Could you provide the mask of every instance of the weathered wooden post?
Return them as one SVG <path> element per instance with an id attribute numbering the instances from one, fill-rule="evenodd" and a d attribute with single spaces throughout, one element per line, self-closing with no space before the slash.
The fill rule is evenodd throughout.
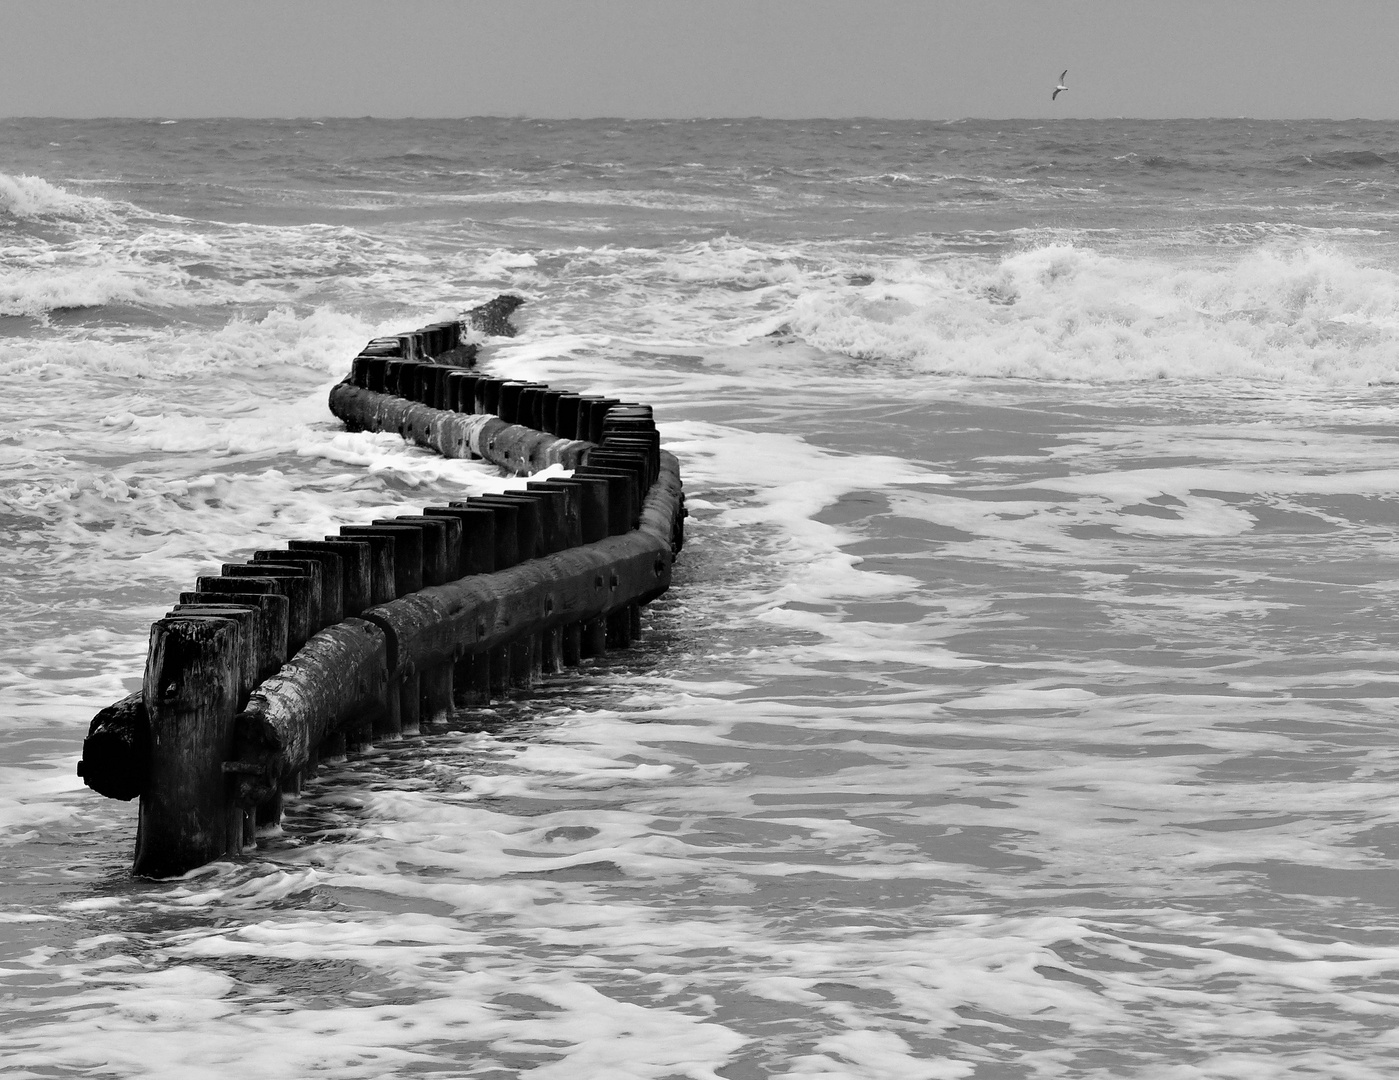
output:
<path id="1" fill-rule="evenodd" d="M 317 629 L 340 622 L 344 618 L 343 595 L 343 567 L 338 554 L 322 551 L 264 549 L 253 552 L 253 563 L 265 564 L 319 567 L 320 585 L 320 609 Z"/>
<path id="2" fill-rule="evenodd" d="M 258 611 L 261 617 L 258 633 L 260 651 L 257 679 L 259 683 L 277 672 L 288 658 L 287 643 L 289 602 L 286 597 L 278 593 L 236 592 L 196 592 L 181 592 L 179 599 L 180 605 L 221 606 L 230 604 L 250 607 Z"/>
<path id="3" fill-rule="evenodd" d="M 227 604 L 219 606 L 195 604 L 176 604 L 166 617 L 170 618 L 187 617 L 210 617 L 230 620 L 238 624 L 239 656 L 239 681 L 237 704 L 240 709 L 259 682 L 262 648 L 259 636 L 261 618 L 258 610 L 249 606 Z"/>
<path id="4" fill-rule="evenodd" d="M 314 552 L 328 552 L 340 556 L 342 576 L 341 581 L 341 603 L 342 617 L 355 617 L 373 602 L 372 549 L 370 543 L 345 540 L 334 541 L 310 541 L 294 540 L 287 543 L 288 550 L 293 553 Z"/>
<path id="5" fill-rule="evenodd" d="M 342 527 L 340 535 L 326 535 L 325 541 L 332 544 L 344 541 L 367 543 L 370 549 L 370 589 L 365 607 L 388 602 L 396 597 L 396 551 L 393 537 L 379 532 L 369 532 L 353 535 L 344 531 L 354 526 Z"/>
<path id="6" fill-rule="evenodd" d="M 562 662 L 567 666 L 577 666 L 583 658 L 582 649 L 582 642 L 583 622 L 573 622 L 562 627 L 560 633 Z"/>
<path id="7" fill-rule="evenodd" d="M 149 780 L 141 794 L 135 863 L 135 873 L 152 877 L 173 877 L 241 848 L 244 835 L 243 812 L 232 804 L 223 765 L 232 755 L 239 675 L 239 625 L 229 619 L 185 616 L 160 620 L 153 627 L 142 692 L 149 724 Z"/>
<path id="8" fill-rule="evenodd" d="M 534 683 L 535 653 L 535 636 L 530 633 L 510 643 L 508 660 L 509 670 L 508 680 L 510 689 L 527 693 L 532 687 Z"/>
<path id="9" fill-rule="evenodd" d="M 581 623 L 580 655 L 584 658 L 606 656 L 608 643 L 607 636 L 607 620 L 604 616 L 586 620 Z"/>
<path id="10" fill-rule="evenodd" d="M 362 526 L 350 525 L 342 526 L 340 530 L 342 537 L 356 538 L 367 537 L 391 537 L 394 542 L 392 550 L 394 562 L 394 599 L 423 588 L 423 533 L 421 529 L 399 523 Z"/>
<path id="11" fill-rule="evenodd" d="M 562 635 L 562 628 L 555 628 L 545 629 L 540 636 L 540 669 L 542 674 L 556 674 L 562 671 L 565 665 L 563 656 Z"/>
<path id="12" fill-rule="evenodd" d="M 533 500 L 515 498 L 513 492 L 470 497 L 466 505 L 470 507 L 510 507 L 515 510 L 516 540 L 516 562 L 537 557 L 540 553 L 540 543 L 539 510 Z"/>

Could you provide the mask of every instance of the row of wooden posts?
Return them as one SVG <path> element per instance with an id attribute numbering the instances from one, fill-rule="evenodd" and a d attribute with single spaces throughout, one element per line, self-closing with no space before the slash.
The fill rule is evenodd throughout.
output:
<path id="1" fill-rule="evenodd" d="M 683 541 L 683 496 L 676 460 L 661 450 L 650 407 L 473 372 L 478 346 L 464 339 L 463 327 L 505 332 L 518 298 L 500 297 L 456 321 L 369 343 L 331 394 L 330 407 L 351 429 L 392 431 L 453 457 L 481 457 L 513 475 L 530 475 L 554 463 L 572 471 L 507 492 L 473 497 L 340 529 L 337 535 L 261 549 L 198 580 L 152 629 L 142 690 L 96 714 L 77 769 L 90 788 L 116 799 L 140 798 L 134 869 L 159 878 L 182 873 L 253 843 L 256 830 L 280 822 L 284 794 L 295 792 L 321 759 L 413 732 L 451 712 L 527 691 L 537 678 L 630 643 L 640 631 L 640 608 L 668 588 L 672 561 Z"/>

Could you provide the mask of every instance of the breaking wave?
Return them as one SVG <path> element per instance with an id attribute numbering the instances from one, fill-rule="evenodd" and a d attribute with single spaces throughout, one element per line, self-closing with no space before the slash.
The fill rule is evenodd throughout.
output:
<path id="1" fill-rule="evenodd" d="M 1399 381 L 1399 274 L 1389 267 L 1364 263 L 1326 246 L 1259 247 L 1205 261 L 1172 262 L 1163 258 L 1110 254 L 1066 242 L 1017 251 L 997 260 L 957 257 L 930 263 L 910 261 L 888 267 L 867 286 L 814 288 L 796 299 L 788 326 L 809 344 L 862 359 L 900 362 L 922 372 L 1038 379 L 1106 381 L 1237 378 L 1275 382 L 1358 384 Z"/>

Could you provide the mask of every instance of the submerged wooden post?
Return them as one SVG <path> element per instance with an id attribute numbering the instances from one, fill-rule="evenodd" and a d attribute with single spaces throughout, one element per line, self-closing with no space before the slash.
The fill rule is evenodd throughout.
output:
<path id="1" fill-rule="evenodd" d="M 490 654 L 485 651 L 465 654 L 457 663 L 454 673 L 454 703 L 460 707 L 484 706 L 489 704 L 491 699 Z"/>
<path id="2" fill-rule="evenodd" d="M 630 613 L 625 607 L 605 616 L 605 634 L 606 646 L 610 649 L 620 649 L 628 647 L 631 641 L 631 620 Z"/>
<path id="3" fill-rule="evenodd" d="M 607 618 L 603 616 L 586 620 L 581 623 L 581 632 L 580 653 L 582 657 L 588 658 L 606 655 L 608 643 L 607 638 Z"/>
<path id="4" fill-rule="evenodd" d="M 534 635 L 527 635 L 510 643 L 509 648 L 509 684 L 512 689 L 527 692 L 532 688 L 534 680 L 534 667 L 536 650 Z"/>
<path id="5" fill-rule="evenodd" d="M 564 626 L 560 629 L 562 661 L 565 666 L 577 666 L 582 660 L 582 639 L 583 623 L 575 622 Z"/>
<path id="6" fill-rule="evenodd" d="M 509 695 L 511 666 L 510 659 L 511 649 L 509 645 L 500 645 L 489 650 L 488 658 L 489 672 L 489 691 L 491 700 L 503 700 Z"/>
<path id="7" fill-rule="evenodd" d="M 223 766 L 232 754 L 240 670 L 239 624 L 222 618 L 180 616 L 163 619 L 153 626 L 142 693 L 147 713 L 150 749 L 148 782 L 141 794 L 134 871 L 152 877 L 176 876 L 242 847 L 244 813 L 232 803 Z"/>
<path id="8" fill-rule="evenodd" d="M 562 640 L 563 628 L 551 628 L 543 631 L 540 636 L 540 665 L 542 674 L 555 674 L 563 670 L 565 665 Z"/>
<path id="9" fill-rule="evenodd" d="M 450 713 L 453 702 L 453 665 L 447 664 L 422 672 L 420 676 L 420 725 L 445 720 Z"/>
<path id="10" fill-rule="evenodd" d="M 421 729 L 421 712 L 420 707 L 421 697 L 420 676 L 416 671 L 402 676 L 398 683 L 399 705 L 400 733 L 418 733 Z"/>

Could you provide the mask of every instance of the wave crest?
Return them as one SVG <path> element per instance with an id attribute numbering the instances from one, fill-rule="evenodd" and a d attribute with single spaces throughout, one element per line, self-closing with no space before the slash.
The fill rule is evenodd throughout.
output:
<path id="1" fill-rule="evenodd" d="M 73 220 L 86 220 L 98 215 L 109 205 L 101 198 L 76 195 L 37 176 L 0 173 L 0 215 L 23 220 L 50 218 Z"/>
<path id="2" fill-rule="evenodd" d="M 1399 273 L 1385 267 L 1367 266 L 1327 247 L 1258 248 L 1207 263 L 1107 254 L 1066 242 L 1017 251 L 998 260 L 954 258 L 931 265 L 907 263 L 886 270 L 874 284 L 857 288 L 816 288 L 799 297 L 789 322 L 792 330 L 812 345 L 862 359 L 894 361 L 931 373 L 1094 381 L 1239 378 L 1269 382 L 1301 381 L 1346 384 L 1399 381 Z"/>

